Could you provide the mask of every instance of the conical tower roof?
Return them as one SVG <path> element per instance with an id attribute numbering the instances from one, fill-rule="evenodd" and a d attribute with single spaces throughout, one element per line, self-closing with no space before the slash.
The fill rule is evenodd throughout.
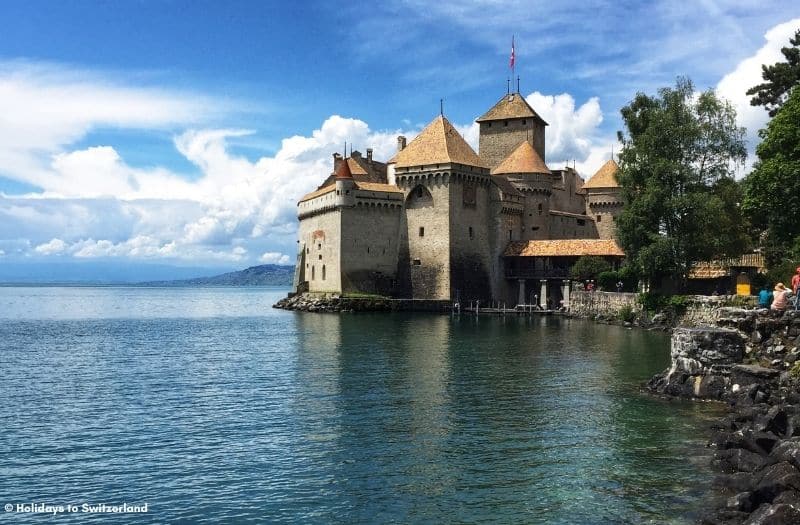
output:
<path id="1" fill-rule="evenodd" d="M 531 107 L 520 93 L 511 93 L 505 95 L 488 111 L 475 121 L 478 122 L 519 118 L 534 118 L 540 120 L 544 125 L 548 125 Z"/>
<path id="2" fill-rule="evenodd" d="M 335 180 L 349 179 L 353 180 L 353 176 L 350 167 L 350 160 L 352 159 L 346 158 L 348 159 L 343 159 L 340 163 L 335 175 Z"/>
<path id="3" fill-rule="evenodd" d="M 527 173 L 540 174 L 551 174 L 551 172 L 537 152 L 529 142 L 525 140 L 492 171 L 492 174 L 515 174 L 519 173 L 523 174 Z"/>
<path id="4" fill-rule="evenodd" d="M 606 162 L 583 186 L 584 189 L 601 188 L 618 188 L 619 184 L 616 178 L 616 174 L 619 169 L 618 165 L 613 159 Z"/>
<path id="5" fill-rule="evenodd" d="M 414 166 L 437 164 L 454 163 L 471 166 L 485 167 L 483 163 L 479 157 L 448 120 L 441 114 L 436 118 L 411 141 L 406 148 L 399 152 L 390 162 L 395 162 L 398 168 Z"/>

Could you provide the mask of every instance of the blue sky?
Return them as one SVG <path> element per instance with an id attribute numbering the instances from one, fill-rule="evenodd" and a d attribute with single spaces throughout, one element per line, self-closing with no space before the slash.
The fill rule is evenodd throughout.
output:
<path id="1" fill-rule="evenodd" d="M 619 110 L 638 90 L 650 93 L 686 74 L 702 89 L 715 88 L 738 108 L 753 150 L 767 114 L 748 105 L 744 90 L 759 81 L 760 64 L 775 62 L 793 30 L 800 27 L 800 5 L 795 2 L 595 2 L 403 1 L 378 3 L 177 1 L 59 2 L 6 0 L 0 4 L 0 225 L 0 263 L 49 263 L 167 264 L 198 267 L 243 267 L 261 262 L 292 262 L 295 246 L 294 202 L 317 185 L 329 171 L 331 154 L 346 140 L 362 150 L 371 146 L 380 160 L 391 156 L 397 133 L 412 136 L 438 113 L 439 99 L 445 98 L 445 113 L 473 144 L 477 137 L 473 121 L 505 92 L 511 34 L 515 34 L 517 65 L 523 94 L 551 124 L 547 131 L 547 163 L 554 168 L 572 160 L 588 176 L 608 158 L 620 123 Z"/>

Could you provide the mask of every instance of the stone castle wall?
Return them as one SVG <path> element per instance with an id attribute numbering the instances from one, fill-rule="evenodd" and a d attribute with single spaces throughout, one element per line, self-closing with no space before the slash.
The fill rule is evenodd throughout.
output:
<path id="1" fill-rule="evenodd" d="M 617 192 L 613 192 L 600 190 L 590 190 L 586 200 L 586 213 L 595 219 L 598 236 L 602 239 L 610 239 L 615 238 L 616 233 L 615 228 L 615 222 L 622 210 L 622 205 Z"/>
<path id="2" fill-rule="evenodd" d="M 500 120 L 480 123 L 479 146 L 479 154 L 490 170 L 496 167 L 517 147 L 524 141 L 533 137 L 532 145 L 541 158 L 545 161 L 545 152 L 544 148 L 545 138 L 545 126 L 535 119 L 531 118 L 519 119 Z"/>
<path id="3" fill-rule="evenodd" d="M 449 211 L 451 194 L 449 176 L 441 175 L 423 178 L 408 185 L 406 192 L 406 221 L 407 251 L 401 254 L 400 263 L 407 274 L 403 276 L 408 282 L 408 292 L 411 297 L 422 299 L 450 299 L 450 228 Z M 418 196 L 420 186 L 424 190 L 422 196 Z"/>
<path id="4" fill-rule="evenodd" d="M 450 283 L 451 299 L 459 298 L 463 301 L 473 300 L 490 301 L 492 296 L 490 270 L 492 263 L 490 256 L 490 222 L 489 218 L 490 200 L 489 188 L 491 183 L 486 175 L 474 175 L 460 174 L 451 178 L 450 187 L 450 209 L 448 214 L 450 223 Z"/>
<path id="5" fill-rule="evenodd" d="M 341 290 L 341 261 L 340 257 L 341 225 L 341 214 L 339 209 L 334 208 L 324 212 L 317 213 L 300 221 L 299 231 L 300 247 L 305 250 L 305 266 L 303 270 L 310 292 L 331 292 Z M 311 209 L 315 203 L 311 202 L 307 208 Z M 336 195 L 332 192 L 325 197 Z"/>
<path id="6" fill-rule="evenodd" d="M 400 235 L 402 208 L 383 206 L 362 206 L 342 209 L 342 235 L 341 242 L 342 292 L 361 292 L 385 295 L 391 295 L 396 285 L 401 235 Z"/>
<path id="7" fill-rule="evenodd" d="M 622 310 L 629 308 L 636 313 L 641 312 L 641 306 L 637 300 L 638 294 L 634 293 L 626 293 L 604 292 L 597 291 L 593 292 L 588 292 L 580 290 L 573 290 L 570 295 L 569 308 L 569 312 L 574 315 L 581 317 L 590 317 L 617 318 Z"/>

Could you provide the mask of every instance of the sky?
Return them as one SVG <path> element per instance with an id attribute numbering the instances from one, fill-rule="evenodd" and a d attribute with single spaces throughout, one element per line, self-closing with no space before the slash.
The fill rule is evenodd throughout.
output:
<path id="1" fill-rule="evenodd" d="M 651 94 L 687 75 L 700 90 L 714 89 L 736 107 L 752 156 L 738 174 L 747 173 L 767 111 L 749 105 L 745 90 L 760 82 L 760 66 L 782 60 L 780 49 L 800 25 L 800 3 L 762 0 L 674 2 L 585 1 L 397 1 L 361 3 L 174 0 L 80 1 L 0 1 L 0 223 L 0 278 L 4 264 L 35 269 L 44 264 L 157 265 L 215 269 L 241 268 L 263 263 L 294 264 L 296 245 L 296 201 L 318 186 L 332 169 L 332 153 L 342 151 L 345 141 L 362 152 L 370 146 L 379 161 L 393 156 L 397 134 L 412 137 L 437 115 L 443 98 L 445 114 L 477 150 L 477 119 L 506 92 L 512 34 L 521 91 L 548 123 L 546 160 L 551 169 L 573 163 L 584 177 L 591 176 L 619 147 L 615 133 L 623 127 L 618 111 L 639 92 Z"/>

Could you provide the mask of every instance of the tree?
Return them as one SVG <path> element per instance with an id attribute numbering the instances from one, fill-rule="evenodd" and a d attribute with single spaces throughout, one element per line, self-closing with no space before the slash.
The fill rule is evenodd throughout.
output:
<path id="1" fill-rule="evenodd" d="M 578 258 L 571 270 L 572 278 L 576 280 L 583 280 L 596 279 L 600 273 L 607 272 L 612 268 L 610 263 L 602 257 L 596 256 L 583 256 Z"/>
<path id="2" fill-rule="evenodd" d="M 638 93 L 632 102 L 621 110 L 627 133 L 619 132 L 619 140 L 623 143 L 618 178 L 626 205 L 617 222 L 619 240 L 636 272 L 657 287 L 665 276 L 683 283 L 693 263 L 741 254 L 747 247 L 746 229 L 739 206 L 741 192 L 733 176 L 734 167 L 746 159 L 743 128 L 737 126 L 735 111 L 730 104 L 719 99 L 711 89 L 696 96 L 691 80 L 679 77 L 674 88 L 662 88 L 656 97 Z"/>
<path id="3" fill-rule="evenodd" d="M 780 50 L 787 62 L 779 62 L 772 65 L 762 65 L 762 78 L 766 81 L 749 89 L 746 95 L 755 95 L 751 100 L 751 105 L 755 106 L 762 105 L 768 110 L 770 117 L 774 117 L 787 99 L 793 87 L 800 84 L 800 28 L 790 40 L 791 47 L 784 47 Z"/>
<path id="4" fill-rule="evenodd" d="M 769 267 L 792 255 L 800 255 L 800 141 L 800 88 L 796 87 L 791 93 L 786 102 L 764 129 L 759 131 L 762 141 L 757 147 L 756 151 L 758 158 L 753 170 L 744 180 L 744 209 L 754 226 L 766 233 L 764 240 L 765 254 Z"/>

